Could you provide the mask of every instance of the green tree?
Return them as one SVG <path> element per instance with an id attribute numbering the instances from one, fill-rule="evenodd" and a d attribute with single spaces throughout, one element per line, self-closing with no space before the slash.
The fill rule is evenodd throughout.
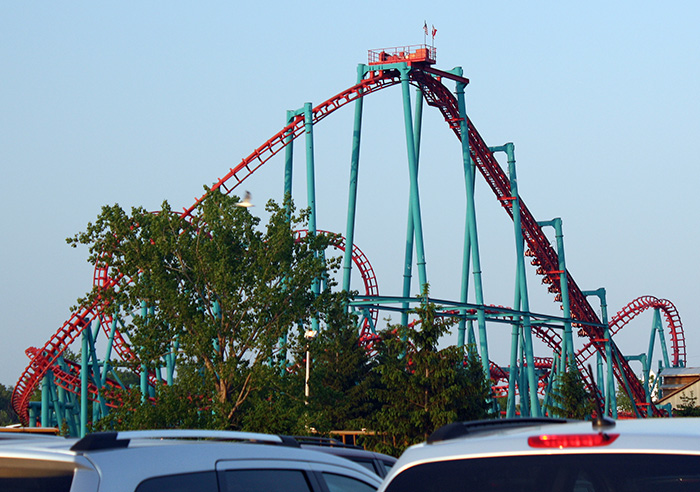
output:
<path id="1" fill-rule="evenodd" d="M 618 412 L 634 414 L 634 405 L 632 400 L 623 385 L 618 385 L 616 392 L 616 399 Z"/>
<path id="2" fill-rule="evenodd" d="M 326 327 L 312 340 L 306 340 L 297 344 L 293 358 L 294 362 L 283 370 L 269 371 L 267 384 L 249 398 L 250 405 L 246 407 L 243 427 L 252 430 L 299 435 L 314 434 L 328 435 L 331 430 L 353 430 L 363 428 L 366 419 L 377 409 L 377 402 L 371 397 L 371 390 L 377 377 L 373 369 L 377 365 L 365 347 L 360 345 L 354 317 L 346 312 L 343 306 L 337 306 L 335 312 L 329 314 Z M 307 402 L 305 396 L 305 384 L 307 347 L 310 360 L 310 395 Z"/>
<path id="3" fill-rule="evenodd" d="M 366 347 L 359 344 L 358 331 L 350 317 L 345 312 L 338 312 L 335 317 L 336 323 L 334 327 L 321 333 L 308 347 L 311 360 L 309 411 L 309 422 L 318 432 L 327 433 L 332 430 L 356 430 L 364 427 L 363 422 L 378 409 L 378 403 L 372 394 L 372 390 L 378 383 L 378 375 L 375 371 L 377 360 L 371 357 Z"/>
<path id="4" fill-rule="evenodd" d="M 590 418 L 594 409 L 594 404 L 591 396 L 586 389 L 582 378 L 575 364 L 571 364 L 566 372 L 558 376 L 558 383 L 552 393 L 552 404 L 548 405 L 548 409 L 552 415 L 565 418 L 578 419 L 585 419 Z"/>
<path id="5" fill-rule="evenodd" d="M 104 207 L 94 223 L 68 241 L 71 245 L 86 244 L 90 249 L 90 262 L 99 266 L 109 265 L 111 271 L 123 275 L 118 285 L 107 290 L 95 288 L 82 302 L 102 299 L 110 313 L 123 319 L 127 334 L 139 359 L 133 362 L 152 369 L 162 364 L 161 356 L 170 352 L 174 340 L 179 344 L 178 377 L 187 374 L 179 391 L 194 398 L 202 396 L 210 402 L 208 410 L 220 427 L 240 428 L 243 409 L 249 396 L 262 388 L 266 381 L 267 365 L 280 366 L 299 339 L 293 332 L 294 327 L 309 324 L 313 316 L 325 323 L 326 316 L 345 302 L 346 294 L 326 289 L 315 296 L 311 286 L 323 277 L 333 287 L 332 273 L 339 265 L 339 259 L 325 260 L 322 253 L 331 239 L 320 234 L 296 238 L 293 231 L 305 227 L 306 211 L 296 215 L 290 202 L 280 206 L 271 201 L 265 208 L 271 217 L 263 231 L 259 227 L 259 220 L 246 209 L 235 205 L 239 199 L 214 191 L 201 203 L 197 214 L 187 219 L 172 211 L 165 201 L 160 212 L 151 213 L 142 208 L 133 208 L 129 214 L 117 205 Z M 167 392 L 157 395 L 162 401 Z"/>
<path id="6" fill-rule="evenodd" d="M 6 426 L 19 423 L 19 419 L 12 406 L 11 401 L 13 388 L 0 384 L 0 426 Z"/>
<path id="7" fill-rule="evenodd" d="M 439 340 L 455 323 L 454 319 L 438 315 L 437 307 L 427 299 L 427 288 L 421 304 L 415 311 L 419 321 L 408 326 L 391 326 L 382 333 L 382 343 L 379 349 L 379 364 L 377 368 L 380 378 L 375 394 L 381 406 L 366 427 L 376 431 L 375 437 L 367 439 L 371 447 L 379 451 L 396 455 L 412 444 L 423 441 L 437 428 L 452 422 L 488 418 L 490 408 L 488 402 L 490 391 L 480 361 L 474 352 L 465 353 L 464 348 L 454 346 L 438 349 Z"/>
<path id="8" fill-rule="evenodd" d="M 211 411 L 211 399 L 207 397 L 204 391 L 204 385 L 194 384 L 181 374 L 177 382 L 171 386 L 165 385 L 156 386 L 154 398 L 143 398 L 139 389 L 135 387 L 110 395 L 112 401 L 119 401 L 120 405 L 112 409 L 108 415 L 92 425 L 92 431 L 153 429 L 162 428 L 196 428 L 200 429 L 225 427 L 225 422 Z"/>

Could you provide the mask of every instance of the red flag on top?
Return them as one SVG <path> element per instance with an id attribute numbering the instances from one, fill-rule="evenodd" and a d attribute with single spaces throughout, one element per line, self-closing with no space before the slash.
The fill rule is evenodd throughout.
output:
<path id="1" fill-rule="evenodd" d="M 432 37 L 434 38 L 437 31 L 435 27 L 434 26 L 433 24 L 432 29 Z"/>
<path id="2" fill-rule="evenodd" d="M 427 22 L 424 21 L 424 32 L 426 36 L 428 35 L 428 31 Z"/>

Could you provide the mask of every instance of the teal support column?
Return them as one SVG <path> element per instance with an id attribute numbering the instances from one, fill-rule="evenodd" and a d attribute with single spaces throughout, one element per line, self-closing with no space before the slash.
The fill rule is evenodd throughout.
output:
<path id="1" fill-rule="evenodd" d="M 111 369 L 109 363 L 116 333 L 116 329 L 118 321 L 116 315 L 112 320 L 110 328 L 110 334 L 108 340 L 105 354 L 105 358 L 103 362 L 102 376 L 101 381 L 103 387 L 106 383 L 106 379 L 108 374 Z"/>
<path id="2" fill-rule="evenodd" d="M 507 399 L 506 418 L 515 418 L 516 414 L 516 383 L 518 380 L 518 358 L 520 331 L 520 325 L 514 320 L 511 331 L 511 347 L 509 369 L 509 377 L 508 384 L 509 386 Z"/>
<path id="3" fill-rule="evenodd" d="M 410 290 L 411 286 L 413 257 L 415 231 L 411 203 L 409 200 L 405 249 L 405 255 L 402 296 L 408 299 L 411 295 Z M 423 96 L 422 92 L 419 88 L 416 92 L 416 106 L 414 118 L 414 136 L 416 173 L 418 173 L 419 160 L 420 156 L 420 146 L 422 122 L 423 100 Z M 401 320 L 402 326 L 407 326 L 408 322 L 408 303 L 404 303 Z"/>
<path id="4" fill-rule="evenodd" d="M 596 354 L 596 384 L 601 394 L 603 401 L 607 401 L 607 394 L 605 381 L 604 374 L 604 360 L 602 354 L 598 351 Z"/>
<path id="5" fill-rule="evenodd" d="M 145 365 L 141 363 L 140 372 L 140 382 L 141 402 L 145 402 L 147 400 L 149 391 L 148 384 L 148 378 L 147 369 Z"/>
<path id="6" fill-rule="evenodd" d="M 89 352 L 88 354 L 91 368 L 92 378 L 98 390 L 98 405 L 94 408 L 99 409 L 95 412 L 95 419 L 108 415 L 108 410 L 103 393 L 103 389 L 100 384 L 103 378 L 100 369 L 95 347 L 95 343 L 96 337 L 99 332 L 99 323 L 96 324 L 95 334 L 92 333 L 89 327 L 83 333 L 87 333 L 87 340 Z"/>
<path id="7" fill-rule="evenodd" d="M 457 347 L 463 347 L 466 342 L 466 320 L 462 314 L 458 323 L 457 328 L 458 335 L 457 338 Z"/>
<path id="8" fill-rule="evenodd" d="M 596 296 L 600 299 L 602 321 L 604 328 L 605 358 L 606 364 L 606 372 L 605 391 L 604 395 L 605 401 L 605 411 L 607 415 L 611 415 L 613 418 L 617 418 L 617 407 L 615 385 L 613 367 L 614 367 L 611 342 L 611 335 L 609 326 L 606 295 L 606 291 L 604 287 L 599 289 L 590 291 L 582 291 L 583 295 L 588 296 Z"/>
<path id="9" fill-rule="evenodd" d="M 650 377 L 650 373 L 648 361 L 647 354 L 640 354 L 636 356 L 627 356 L 624 358 L 628 361 L 635 360 L 640 362 L 642 366 L 642 376 L 643 382 L 642 386 L 645 392 L 646 412 L 646 417 L 652 417 L 653 415 L 651 400 L 651 386 L 649 383 Z"/>
<path id="10" fill-rule="evenodd" d="M 305 133 L 306 155 L 306 160 L 307 200 L 307 205 L 310 210 L 309 217 L 309 233 L 316 235 L 316 217 L 315 194 L 315 168 L 314 155 L 313 132 L 313 116 L 311 103 L 305 103 L 304 107 Z"/>
<path id="11" fill-rule="evenodd" d="M 88 339 L 90 331 L 90 324 L 84 328 L 82 335 L 81 366 L 81 380 L 80 403 L 80 420 L 79 437 L 83 437 L 87 434 L 88 411 L 88 376 L 89 372 L 88 359 L 89 348 Z"/>
<path id="12" fill-rule="evenodd" d="M 51 385 L 53 377 L 53 373 L 49 369 L 42 379 L 41 394 L 41 427 L 51 427 L 50 418 L 50 409 L 51 401 L 50 397 Z"/>
<path id="13" fill-rule="evenodd" d="M 38 404 L 40 408 L 40 402 L 31 402 L 28 409 L 29 413 L 29 427 L 37 427 L 38 420 L 37 411 L 36 405 L 33 405 L 33 403 L 38 403 Z M 41 409 L 39 409 L 39 414 L 41 411 Z"/>
<path id="14" fill-rule="evenodd" d="M 659 340 L 661 347 L 664 367 L 670 367 L 670 362 L 669 355 L 664 333 L 660 313 L 660 311 L 657 307 L 654 311 L 653 324 L 653 328 L 658 332 Z"/>
<path id="15" fill-rule="evenodd" d="M 555 352 L 553 355 L 552 368 L 549 375 L 541 407 L 543 410 L 549 408 L 552 391 L 553 385 L 556 378 L 556 371 L 558 366 L 559 354 Z"/>
<path id="16" fill-rule="evenodd" d="M 355 102 L 354 120 L 353 127 L 349 187 L 345 240 L 346 246 L 343 258 L 343 288 L 346 292 L 350 292 L 352 265 L 352 255 L 354 244 L 354 238 L 357 202 L 357 197 L 359 170 L 359 164 L 361 137 L 363 106 L 364 97 L 359 97 Z M 367 69 L 366 65 L 360 64 L 357 69 L 357 84 L 361 83 Z"/>
<path id="17" fill-rule="evenodd" d="M 514 144 L 509 142 L 500 147 L 494 147 L 489 150 L 493 152 L 500 151 L 506 152 L 507 157 L 511 196 L 511 206 L 513 218 L 516 250 L 516 284 L 514 304 L 514 309 L 522 311 L 524 315 L 518 317 L 518 325 L 523 331 L 523 346 L 525 358 L 525 366 L 529 391 L 531 415 L 537 417 L 541 416 L 541 410 L 537 393 L 538 383 L 534 359 L 531 322 L 529 314 L 530 310 L 526 276 L 524 248 L 520 202 L 517 184 L 517 177 Z M 515 398 L 514 386 L 515 380 L 509 377 L 509 401 Z M 512 343 L 516 343 L 516 350 L 511 349 L 511 363 L 513 363 L 514 356 L 517 352 L 517 339 L 513 341 L 513 335 L 511 335 Z M 514 412 L 514 400 L 508 404 Z"/>
<path id="18" fill-rule="evenodd" d="M 54 414 L 56 417 L 55 421 L 57 426 L 63 430 L 65 425 L 67 425 L 68 435 L 74 437 L 79 436 L 80 406 L 78 402 L 80 395 L 75 395 L 69 392 L 55 384 L 52 384 L 52 393 Z M 66 372 L 70 371 L 62 355 L 56 358 L 56 363 L 62 372 Z"/>
<path id="19" fill-rule="evenodd" d="M 52 402 L 53 411 L 54 419 L 52 419 L 52 426 L 59 428 L 63 427 L 66 420 L 64 414 L 64 408 L 63 403 L 58 386 L 52 382 L 51 396 Z"/>
<path id="20" fill-rule="evenodd" d="M 621 371 L 621 377 L 623 384 L 624 390 L 626 393 L 632 400 L 632 407 L 636 418 L 641 418 L 638 408 L 634 401 L 633 394 L 629 385 L 629 382 L 626 377 L 624 371 Z M 615 358 L 615 361 L 618 365 L 622 363 L 616 353 L 613 353 L 613 357 Z"/>
<path id="21" fill-rule="evenodd" d="M 656 328 L 655 319 L 657 315 L 657 309 L 654 313 L 654 318 L 652 322 L 652 328 L 650 332 L 648 350 L 646 354 L 646 363 L 644 368 L 647 374 L 651 372 L 651 365 L 653 358 L 654 345 L 656 332 Z"/>
<path id="22" fill-rule="evenodd" d="M 316 235 L 317 230 L 316 223 L 315 186 L 315 169 L 314 156 L 313 133 L 313 115 L 311 103 L 305 103 L 304 108 L 305 131 L 306 153 L 307 189 L 307 205 L 309 209 L 309 219 L 308 224 L 309 234 Z M 320 279 L 314 279 L 311 289 L 314 295 L 318 296 L 320 292 Z M 318 317 L 313 316 L 311 325 L 313 331 L 318 331 L 319 327 L 319 322 Z"/>
<path id="23" fill-rule="evenodd" d="M 145 402 L 148 397 L 148 386 L 147 369 L 145 365 L 141 363 L 140 372 L 140 383 L 141 401 Z M 146 302 L 142 300 L 141 307 L 141 316 L 145 319 L 148 315 L 148 310 Z"/>
<path id="24" fill-rule="evenodd" d="M 417 169 L 416 147 L 415 145 L 412 118 L 409 78 L 408 76 L 410 68 L 403 63 L 399 68 L 403 99 L 405 129 L 409 171 L 410 189 L 410 199 L 413 221 L 416 255 L 416 263 L 418 271 L 419 281 L 419 289 L 422 293 L 423 287 L 427 284 L 426 263 L 424 249 L 423 233 L 419 192 Z"/>
<path id="25" fill-rule="evenodd" d="M 468 126 L 466 118 L 466 105 L 464 93 L 466 85 L 459 82 L 456 85 L 456 92 L 459 106 L 460 116 L 464 121 L 460 128 L 462 156 L 465 176 L 465 181 L 467 197 L 473 195 L 475 178 L 471 161 L 469 139 Z M 465 218 L 463 252 L 460 291 L 460 302 L 464 304 L 468 303 L 470 260 L 471 262 L 471 242 L 469 220 L 469 213 Z M 465 321 L 466 309 L 460 309 L 461 318 L 458 324 L 458 334 L 463 333 Z M 458 347 L 460 345 L 460 340 L 458 335 Z"/>
<path id="26" fill-rule="evenodd" d="M 71 433 L 72 416 L 68 408 L 69 404 L 69 400 L 64 389 L 56 385 L 54 395 L 53 393 L 54 401 L 54 411 L 56 415 L 57 427 L 61 428 L 65 425 L 68 429 L 71 436 L 75 435 L 75 427 Z"/>
<path id="27" fill-rule="evenodd" d="M 521 336 L 520 347 L 520 358 L 521 364 L 519 370 L 520 380 L 519 384 L 521 391 L 521 395 L 525 395 L 529 394 L 530 388 L 529 381 L 527 375 L 527 371 L 525 370 L 526 360 L 524 345 L 523 334 L 521 330 L 520 338 Z M 530 400 L 529 398 L 521 397 L 520 402 L 520 410 L 521 416 L 526 417 L 531 416 Z"/>
<path id="28" fill-rule="evenodd" d="M 479 334 L 480 357 L 485 376 L 489 379 L 490 375 L 488 347 L 485 323 L 484 305 L 477 231 L 474 195 L 474 174 L 471 162 L 466 106 L 464 92 L 466 84 L 462 82 L 456 82 L 456 91 L 460 120 L 460 129 L 462 153 L 465 181 L 467 210 L 466 214 L 465 243 L 463 259 L 462 295 L 461 302 L 466 302 L 468 279 L 469 260 L 470 254 L 472 261 L 472 275 L 474 280 L 475 296 L 476 303 L 480 306 L 477 310 L 477 323 Z M 458 75 L 462 76 L 460 68 Z"/>
<path id="29" fill-rule="evenodd" d="M 171 352 L 167 356 L 168 363 L 167 368 L 166 380 L 168 385 L 171 386 L 174 384 L 174 374 L 176 366 L 177 356 L 179 349 L 179 337 L 172 342 L 171 348 Z"/>
<path id="30" fill-rule="evenodd" d="M 566 266 L 561 218 L 556 218 L 550 221 L 537 222 L 542 227 L 547 226 L 551 226 L 555 229 L 555 233 L 557 248 L 558 263 L 563 315 L 568 320 L 564 322 L 564 332 L 562 352 L 563 352 L 562 363 L 563 369 L 567 370 L 568 366 L 574 361 L 573 338 L 572 333 L 570 304 L 568 286 L 568 276 Z"/>
<path id="31" fill-rule="evenodd" d="M 293 170 L 293 137 L 291 134 L 285 137 L 286 146 L 285 149 L 285 162 L 284 185 L 284 199 L 287 200 L 292 198 Z M 291 123 L 296 113 L 293 111 L 287 111 L 287 124 Z M 291 208 L 289 204 L 287 206 L 287 213 L 291 215 Z"/>
<path id="32" fill-rule="evenodd" d="M 467 343 L 470 348 L 471 349 L 475 347 L 477 343 L 472 319 L 467 320 Z"/>

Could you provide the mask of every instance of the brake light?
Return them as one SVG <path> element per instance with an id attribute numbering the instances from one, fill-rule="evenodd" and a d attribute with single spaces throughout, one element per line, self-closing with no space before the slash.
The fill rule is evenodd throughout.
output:
<path id="1" fill-rule="evenodd" d="M 528 443 L 530 447 L 541 448 L 562 448 L 585 447 L 595 447 L 608 445 L 615 441 L 619 436 L 619 434 L 601 433 L 591 434 L 560 434 L 532 436 L 528 438 Z"/>

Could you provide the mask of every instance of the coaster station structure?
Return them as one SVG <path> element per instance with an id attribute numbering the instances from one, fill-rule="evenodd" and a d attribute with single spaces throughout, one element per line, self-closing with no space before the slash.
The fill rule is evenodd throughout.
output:
<path id="1" fill-rule="evenodd" d="M 569 363 L 576 363 L 589 390 L 602 396 L 605 413 L 616 417 L 615 382 L 626 390 L 634 403 L 634 416 L 660 416 L 666 413 L 652 403 L 650 385 L 640 383 L 628 360 L 640 361 L 647 383 L 655 345 L 660 344 L 665 368 L 685 366 L 685 340 L 679 315 L 670 301 L 646 295 L 634 300 L 608 321 L 605 289 L 581 290 L 566 266 L 561 219 L 537 221 L 521 199 L 517 184 L 514 144 L 488 147 L 466 114 L 465 89 L 469 82 L 460 67 L 446 71 L 435 68 L 436 52 L 433 46 L 421 45 L 369 51 L 368 63 L 358 65 L 356 84 L 314 107 L 308 102 L 300 110 L 287 112 L 287 124 L 214 183 L 211 189 L 229 194 L 276 155 L 284 154 L 284 191 L 291 196 L 294 140 L 305 137 L 307 207 L 310 211 L 308 229 L 298 234 L 322 234 L 316 223 L 314 126 L 343 106 L 354 105 L 346 229 L 334 245 L 343 252 L 342 288 L 349 291 L 353 265 L 362 278 L 364 289 L 350 304 L 361 315 L 360 336 L 367 343 L 374 335 L 379 311 L 400 313 L 402 324 L 408 323 L 410 310 L 420 301 L 410 289 L 415 274 L 421 287 L 427 283 L 418 165 L 424 104 L 437 109 L 460 142 L 466 204 L 461 275 L 461 290 L 457 300 L 430 299 L 439 306 L 439 315 L 459 318 L 456 344 L 476 346 L 486 375 L 492 380 L 495 395 L 506 398 L 505 416 L 523 415 L 540 416 L 555 384 Z M 25 424 L 47 426 L 65 423 L 71 434 L 83 435 L 88 421 L 98 419 L 119 403 L 109 399 L 110 389 L 124 386 L 112 369 L 114 355 L 125 361 L 138 361 L 136 352 L 120 332 L 121 320 L 108 316 L 99 300 L 79 307 L 41 349 L 27 349 L 30 363 L 16 384 L 11 402 Z M 402 93 L 409 185 L 409 200 L 402 293 L 395 296 L 379 296 L 377 279 L 368 259 L 354 243 L 358 198 L 360 150 L 364 100 L 368 95 L 398 85 Z M 475 181 L 480 173 L 513 224 L 516 260 L 514 305 L 510 308 L 487 305 L 483 293 L 474 194 Z M 627 358 L 612 338 L 626 324 L 646 309 L 654 312 L 648 353 Z M 530 312 L 526 268 L 527 260 L 536 267 L 536 273 L 562 308 L 559 316 Z M 490 360 L 487 324 L 511 324 L 510 360 L 505 365 Z M 152 395 L 155 385 L 173 383 L 178 346 L 174 340 L 171 353 L 164 355 L 161 371 L 139 373 L 143 396 Z M 93 285 L 105 289 L 118 285 L 120 273 L 97 267 Z M 65 352 L 80 337 L 82 345 L 80 362 L 66 360 Z M 99 358 L 95 342 L 103 331 L 107 348 Z M 185 218 L 195 213 L 206 194 L 181 213 Z M 494 156 L 500 152 L 506 155 L 507 169 L 503 169 Z M 555 245 L 551 244 L 543 229 L 554 228 Z M 547 352 L 536 357 L 535 341 Z M 602 320 L 589 300 L 599 303 Z M 471 287 L 475 303 L 467 302 Z M 416 88 L 415 104 L 411 96 L 411 86 Z M 40 402 L 31 399 L 41 389 Z M 455 84 L 454 92 L 447 88 L 447 82 Z M 574 335 L 582 347 L 574 346 Z"/>

